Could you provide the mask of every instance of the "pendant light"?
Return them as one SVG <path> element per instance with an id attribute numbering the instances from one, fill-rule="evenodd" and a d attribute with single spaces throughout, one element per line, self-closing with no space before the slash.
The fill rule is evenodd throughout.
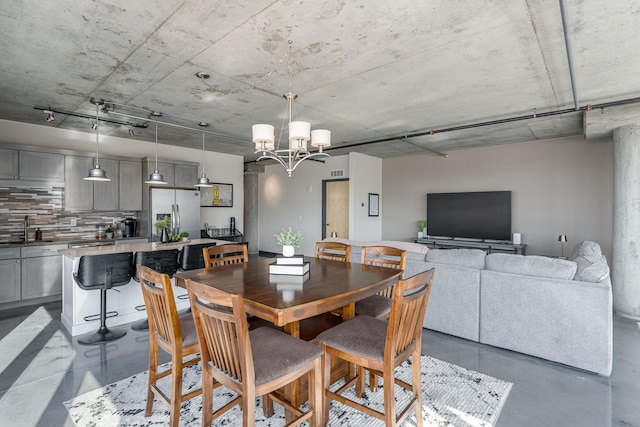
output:
<path id="1" fill-rule="evenodd" d="M 89 173 L 87 177 L 83 178 L 84 180 L 95 181 L 111 181 L 111 179 L 106 176 L 105 170 L 101 169 L 99 163 L 99 106 L 104 104 L 103 100 L 99 98 L 91 98 L 90 102 L 96 106 L 96 121 L 95 125 L 96 135 L 96 152 L 95 167 L 89 170 Z"/>
<path id="2" fill-rule="evenodd" d="M 195 187 L 201 188 L 204 187 L 211 187 L 213 186 L 210 182 L 206 175 L 205 170 L 205 135 L 204 128 L 209 125 L 205 122 L 200 122 L 198 126 L 201 126 L 203 130 L 202 137 L 202 174 L 195 185 Z"/>
<path id="3" fill-rule="evenodd" d="M 156 120 L 155 125 L 155 167 L 154 172 L 150 174 L 149 179 L 144 182 L 147 184 L 151 184 L 164 185 L 169 184 L 163 179 L 163 175 L 159 173 L 158 166 L 158 149 L 157 128 L 158 124 Z M 158 112 L 155 112 L 151 114 L 155 117 L 160 117 L 162 114 Z"/>

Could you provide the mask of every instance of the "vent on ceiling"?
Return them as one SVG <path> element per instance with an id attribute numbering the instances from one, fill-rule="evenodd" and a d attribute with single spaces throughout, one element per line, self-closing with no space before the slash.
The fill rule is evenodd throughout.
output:
<path id="1" fill-rule="evenodd" d="M 338 170 L 331 170 L 330 173 L 330 177 L 344 177 L 344 170 L 342 169 Z"/>

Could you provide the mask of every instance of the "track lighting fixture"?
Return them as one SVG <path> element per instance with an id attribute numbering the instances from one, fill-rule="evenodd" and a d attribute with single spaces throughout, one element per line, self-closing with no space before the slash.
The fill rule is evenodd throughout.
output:
<path id="1" fill-rule="evenodd" d="M 96 130 L 98 125 L 97 126 L 97 122 L 95 121 L 91 121 L 91 128 L 92 130 Z"/>
<path id="2" fill-rule="evenodd" d="M 54 122 L 55 118 L 53 112 L 54 111 L 48 110 L 43 110 L 44 113 L 47 114 L 46 121 L 50 123 L 53 122 Z"/>
<path id="3" fill-rule="evenodd" d="M 134 136 L 135 134 L 134 135 L 134 130 L 132 126 L 129 126 L 128 131 L 129 136 Z"/>

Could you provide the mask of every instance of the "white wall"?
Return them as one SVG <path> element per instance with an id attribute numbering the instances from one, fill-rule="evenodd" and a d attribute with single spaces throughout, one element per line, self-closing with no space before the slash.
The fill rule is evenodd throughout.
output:
<path id="1" fill-rule="evenodd" d="M 274 235 L 284 228 L 292 227 L 293 231 L 300 230 L 303 234 L 302 247 L 296 252 L 312 256 L 315 248 L 315 242 L 321 240 L 322 234 L 322 181 L 330 179 L 330 170 L 345 169 L 345 177 L 349 176 L 350 165 L 348 156 L 326 157 L 325 164 L 308 160 L 299 165 L 293 175 L 289 178 L 281 165 L 270 165 L 265 167 L 265 172 L 259 175 L 259 247 L 260 251 L 281 252 L 281 247 L 277 245 Z"/>
<path id="2" fill-rule="evenodd" d="M 527 254 L 560 255 L 560 245 L 557 241 L 558 235 L 565 234 L 569 240 L 565 247 L 565 255 L 580 240 L 593 240 L 600 244 L 607 258 L 611 260 L 612 236 L 613 145 L 611 139 L 596 141 L 585 141 L 581 136 L 558 139 L 451 151 L 448 158 L 430 155 L 390 158 L 382 160 L 383 182 L 383 239 L 409 239 L 417 235 L 417 220 L 426 219 L 426 194 L 432 192 L 454 192 L 512 190 L 512 231 L 522 233 L 523 243 L 527 243 Z"/>
<path id="3" fill-rule="evenodd" d="M 382 163 L 382 159 L 358 153 L 350 153 L 349 158 L 350 180 L 349 184 L 350 198 L 350 221 L 349 225 L 350 233 L 350 239 L 358 241 L 378 241 L 382 239 L 382 220 L 383 216 L 382 207 L 382 176 L 381 171 Z M 369 193 L 378 194 L 380 203 L 379 206 L 379 216 L 368 216 L 369 212 Z"/>
<path id="4" fill-rule="evenodd" d="M 233 208 L 201 208 L 201 227 L 206 222 L 213 225 L 228 226 L 230 217 L 235 216 L 238 229 L 243 230 L 243 176 L 244 170 L 243 157 L 215 152 L 206 151 L 205 158 L 206 175 L 212 182 L 233 183 Z M 63 149 L 95 153 L 95 133 L 86 133 L 59 129 L 46 126 L 19 123 L 0 119 L 0 142 L 5 143 Z M 129 138 L 120 138 L 100 135 L 100 153 L 112 155 L 139 158 L 155 156 L 155 143 L 137 140 L 133 137 Z M 202 174 L 202 148 L 194 149 L 158 144 L 158 158 L 189 161 L 200 163 L 199 173 Z M 161 134 L 159 139 L 161 143 Z"/>

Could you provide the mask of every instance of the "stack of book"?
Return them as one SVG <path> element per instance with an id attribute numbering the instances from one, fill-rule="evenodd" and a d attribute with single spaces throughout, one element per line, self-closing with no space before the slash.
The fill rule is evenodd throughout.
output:
<path id="1" fill-rule="evenodd" d="M 277 260 L 269 265 L 269 271 L 270 275 L 291 275 L 302 276 L 309 272 L 310 267 L 310 263 L 304 261 L 304 257 L 301 255 L 296 255 L 289 257 L 280 256 L 275 259 Z"/>

